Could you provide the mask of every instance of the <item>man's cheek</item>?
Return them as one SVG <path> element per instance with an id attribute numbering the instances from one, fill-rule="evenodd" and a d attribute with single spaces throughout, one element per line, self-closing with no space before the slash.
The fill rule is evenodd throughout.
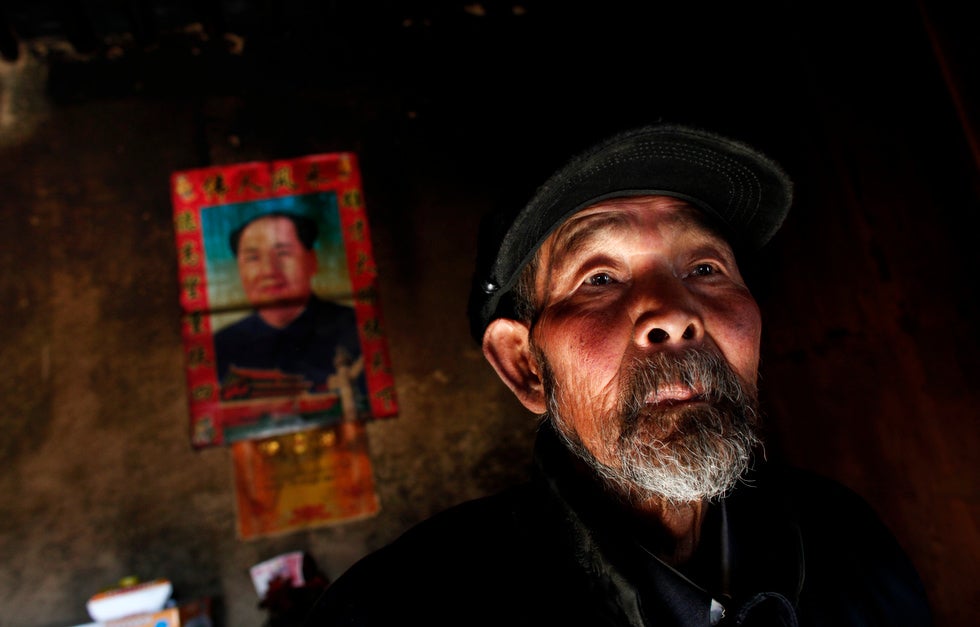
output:
<path id="1" fill-rule="evenodd" d="M 589 368 L 601 367 L 605 364 L 619 363 L 626 349 L 630 336 L 627 324 L 623 324 L 618 316 L 598 313 L 586 316 L 572 317 L 566 324 L 556 325 L 560 330 L 554 334 L 562 348 L 574 362 Z"/>

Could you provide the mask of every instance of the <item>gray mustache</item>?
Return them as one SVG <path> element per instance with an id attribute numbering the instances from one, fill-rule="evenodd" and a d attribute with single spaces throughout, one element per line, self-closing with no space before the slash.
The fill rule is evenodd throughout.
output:
<path id="1" fill-rule="evenodd" d="M 756 399 L 756 390 L 743 385 L 738 377 L 722 356 L 704 349 L 689 349 L 682 352 L 663 352 L 635 359 L 627 368 L 625 375 L 625 384 L 620 391 L 620 414 L 628 423 L 646 409 L 646 399 L 663 387 L 680 383 L 696 391 L 705 402 L 717 405 L 740 405 L 747 401 L 754 404 Z"/>

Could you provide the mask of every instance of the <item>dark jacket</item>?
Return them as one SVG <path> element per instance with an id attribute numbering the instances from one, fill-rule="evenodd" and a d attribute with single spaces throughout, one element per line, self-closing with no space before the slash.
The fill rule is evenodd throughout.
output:
<path id="1" fill-rule="evenodd" d="M 548 426 L 538 437 L 532 481 L 497 495 L 462 504 L 419 524 L 390 545 L 362 559 L 330 586 L 307 625 L 689 625 L 708 626 L 712 597 L 726 607 L 722 625 L 848 625 L 917 626 L 930 624 L 929 611 L 918 575 L 894 539 L 865 502 L 836 483 L 797 471 L 762 467 L 707 514 L 696 555 L 681 573 L 666 565 L 644 548 L 651 542 L 594 487 L 583 481 L 566 451 Z"/>
<path id="2" fill-rule="evenodd" d="M 302 314 L 284 328 L 275 328 L 265 323 L 257 313 L 253 313 L 239 321 L 215 333 L 214 338 L 218 377 L 223 386 L 228 382 L 231 367 L 269 371 L 274 370 L 287 374 L 303 375 L 310 392 L 324 391 L 328 377 L 336 372 L 335 361 L 338 350 L 345 350 L 348 361 L 353 362 L 361 356 L 361 348 L 354 308 L 311 296 Z"/>

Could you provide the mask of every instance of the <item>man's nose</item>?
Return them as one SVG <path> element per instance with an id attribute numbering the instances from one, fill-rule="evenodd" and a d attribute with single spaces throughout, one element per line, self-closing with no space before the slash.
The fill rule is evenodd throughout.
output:
<path id="1" fill-rule="evenodd" d="M 281 265 L 279 257 L 274 253 L 261 255 L 261 270 L 265 273 L 273 273 L 278 271 Z"/>
<path id="2" fill-rule="evenodd" d="M 643 281 L 634 286 L 636 293 L 634 300 L 634 342 L 641 347 L 660 345 L 677 347 L 696 344 L 702 340 L 704 335 L 704 327 L 695 296 L 688 290 L 682 279 L 669 275 L 661 275 Z"/>

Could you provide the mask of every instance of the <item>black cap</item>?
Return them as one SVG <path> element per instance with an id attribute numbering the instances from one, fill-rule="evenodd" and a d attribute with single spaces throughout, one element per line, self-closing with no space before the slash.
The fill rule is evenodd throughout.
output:
<path id="1" fill-rule="evenodd" d="M 480 343 L 485 329 L 494 318 L 514 316 L 512 294 L 521 272 L 550 233 L 570 216 L 597 203 L 611 198 L 656 195 L 672 196 L 691 203 L 721 225 L 734 248 L 740 251 L 756 251 L 774 235 L 787 215 L 792 199 L 792 182 L 779 165 L 746 144 L 704 130 L 671 124 L 658 124 L 623 132 L 603 141 L 568 162 L 542 185 L 528 204 L 515 216 L 491 215 L 482 224 L 468 312 L 472 336 Z"/>

